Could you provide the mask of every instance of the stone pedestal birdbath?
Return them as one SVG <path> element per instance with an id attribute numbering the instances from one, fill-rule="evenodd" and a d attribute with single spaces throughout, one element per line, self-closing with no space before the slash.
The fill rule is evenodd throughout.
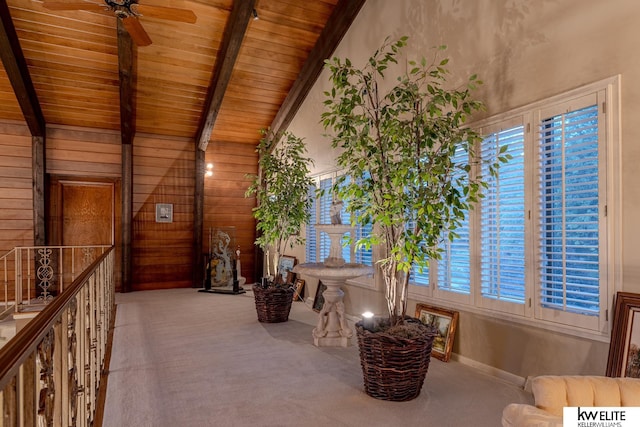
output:
<path id="1" fill-rule="evenodd" d="M 343 300 L 344 294 L 342 287 L 347 280 L 372 273 L 372 267 L 361 264 L 346 263 L 342 255 L 342 235 L 353 230 L 352 226 L 340 224 L 319 224 L 314 227 L 319 230 L 328 234 L 331 242 L 329 255 L 323 263 L 303 263 L 294 267 L 293 272 L 317 278 L 327 287 L 323 294 L 324 304 L 318 315 L 317 325 L 312 332 L 314 343 L 317 347 L 330 346 L 340 346 L 345 347 L 349 346 L 353 331 L 348 327 L 344 315 L 344 305 Z"/>

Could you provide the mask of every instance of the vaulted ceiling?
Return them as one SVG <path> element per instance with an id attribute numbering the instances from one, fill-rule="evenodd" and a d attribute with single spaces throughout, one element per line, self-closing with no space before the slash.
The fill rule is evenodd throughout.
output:
<path id="1" fill-rule="evenodd" d="M 210 140 L 256 144 L 260 136 L 257 130 L 269 127 L 278 130 L 287 125 L 321 70 L 323 60 L 331 55 L 365 0 L 139 0 L 141 16 L 122 20 L 104 5 L 106 0 L 0 0 L 0 47 L 3 66 L 0 70 L 0 120 L 26 121 L 34 135 L 41 134 L 49 124 L 97 128 L 120 131 L 124 142 L 130 142 L 136 132 L 193 138 L 202 150 Z M 195 23 L 183 22 L 178 11 L 161 7 L 193 11 Z M 108 0 L 115 4 L 136 3 L 131 0 Z M 145 32 L 152 44 L 142 45 Z"/>

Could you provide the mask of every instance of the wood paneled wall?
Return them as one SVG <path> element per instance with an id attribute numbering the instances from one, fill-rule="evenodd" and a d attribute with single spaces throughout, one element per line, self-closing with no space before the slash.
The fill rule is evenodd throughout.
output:
<path id="1" fill-rule="evenodd" d="M 100 177 L 121 178 L 121 148 L 119 132 L 100 130 L 93 131 L 87 128 L 59 127 L 47 127 L 46 154 L 46 169 L 48 174 L 66 176 Z"/>
<path id="2" fill-rule="evenodd" d="M 77 127 L 61 126 L 48 126 L 46 142 L 46 172 L 50 177 L 48 188 L 49 194 L 47 206 L 48 230 L 47 243 L 54 245 L 63 244 L 56 222 L 61 220 L 62 208 L 58 206 L 60 189 L 59 180 L 77 180 L 85 182 L 113 182 L 115 191 L 114 198 L 114 212 L 115 216 L 114 233 L 115 256 L 114 260 L 116 274 L 115 279 L 117 291 L 121 289 L 121 277 L 119 273 L 121 268 L 121 208 L 120 184 L 121 170 L 121 145 L 119 132 Z"/>
<path id="3" fill-rule="evenodd" d="M 139 134 L 134 140 L 133 205 L 133 290 L 141 290 L 192 286 L 193 242 L 193 222 L 195 142 L 189 139 L 167 138 Z M 206 162 L 214 165 L 214 175 L 205 179 L 203 254 L 208 250 L 207 234 L 210 227 L 236 227 L 236 241 L 241 247 L 242 274 L 250 284 L 255 280 L 255 221 L 252 215 L 255 199 L 243 197 L 250 183 L 246 176 L 257 172 L 257 154 L 253 145 L 225 142 L 211 142 L 205 156 Z M 121 258 L 121 208 L 120 204 L 121 148 L 118 132 L 59 126 L 47 128 L 46 173 L 57 179 L 77 179 L 81 181 L 110 181 L 116 183 L 115 212 L 116 268 L 119 272 Z M 31 155 L 31 137 L 26 126 L 9 122 L 0 124 L 0 255 L 16 246 L 33 244 L 33 217 Z M 155 211 L 157 202 L 173 204 L 173 223 L 155 223 Z M 117 274 L 119 290 L 120 278 Z"/>
<path id="4" fill-rule="evenodd" d="M 28 246 L 33 244 L 34 235 L 33 230 L 32 163 L 32 141 L 28 128 L 24 125 L 8 123 L 0 123 L 0 257 L 16 246 Z"/>
<path id="5" fill-rule="evenodd" d="M 194 185 L 195 143 L 191 139 L 165 139 L 155 136 L 137 136 L 134 141 L 133 154 L 133 240 L 132 244 L 133 262 L 133 271 L 132 290 L 140 290 L 183 287 L 192 287 L 193 239 L 193 207 Z M 155 215 L 157 203 L 173 204 L 173 223 L 157 223 Z"/>
<path id="6" fill-rule="evenodd" d="M 247 283 L 252 283 L 256 280 L 255 273 L 255 221 L 252 214 L 252 210 L 255 205 L 255 198 L 245 198 L 245 193 L 251 182 L 245 175 L 257 173 L 258 156 L 253 145 L 227 142 L 213 141 L 208 144 L 204 162 L 213 164 L 213 176 L 205 178 L 204 219 L 204 243 L 203 254 L 208 251 L 208 243 L 207 239 L 209 227 L 227 227 L 231 226 L 236 228 L 236 243 L 240 245 L 241 253 L 242 275 L 247 279 Z"/>

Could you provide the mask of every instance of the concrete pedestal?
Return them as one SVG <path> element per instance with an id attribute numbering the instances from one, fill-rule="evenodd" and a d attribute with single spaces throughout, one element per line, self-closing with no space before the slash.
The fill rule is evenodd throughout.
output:
<path id="1" fill-rule="evenodd" d="M 312 333 L 314 340 L 314 345 L 319 347 L 328 346 L 337 346 L 346 347 L 350 345 L 350 339 L 354 333 L 347 325 L 344 315 L 344 305 L 343 301 L 344 293 L 341 288 L 342 281 L 323 279 L 323 283 L 328 288 L 323 292 L 324 304 L 318 316 L 318 322 Z"/>
<path id="2" fill-rule="evenodd" d="M 321 347 L 331 346 L 336 347 L 348 347 L 354 331 L 348 326 L 345 316 L 345 309 L 343 300 L 344 294 L 342 287 L 348 279 L 373 273 L 373 268 L 365 265 L 357 264 L 345 264 L 340 267 L 328 267 L 323 263 L 306 263 L 295 266 L 293 271 L 299 274 L 319 278 L 327 288 L 323 293 L 324 305 L 319 313 L 316 327 L 313 331 L 314 345 Z"/>

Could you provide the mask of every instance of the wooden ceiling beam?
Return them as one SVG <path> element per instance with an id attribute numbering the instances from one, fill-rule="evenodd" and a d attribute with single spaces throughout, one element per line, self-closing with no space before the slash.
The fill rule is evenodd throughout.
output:
<path id="1" fill-rule="evenodd" d="M 205 151 L 207 147 L 218 113 L 236 61 L 255 5 L 255 0 L 235 0 L 224 31 L 207 96 L 205 103 L 205 111 L 196 135 L 196 144 L 200 150 Z"/>
<path id="2" fill-rule="evenodd" d="M 44 137 L 46 130 L 46 123 L 28 69 L 10 13 L 8 5 L 6 1 L 0 1 L 0 54 L 4 67 L 12 86 L 26 122 L 32 135 L 36 137 Z"/>
<path id="3" fill-rule="evenodd" d="M 319 76 L 324 66 L 324 62 L 335 50 L 364 4 L 367 0 L 339 0 L 309 55 L 292 87 L 271 124 L 271 130 L 278 134 L 286 130 L 303 102 Z"/>

